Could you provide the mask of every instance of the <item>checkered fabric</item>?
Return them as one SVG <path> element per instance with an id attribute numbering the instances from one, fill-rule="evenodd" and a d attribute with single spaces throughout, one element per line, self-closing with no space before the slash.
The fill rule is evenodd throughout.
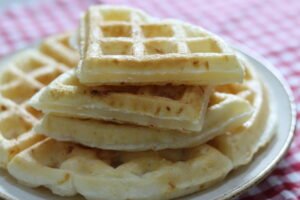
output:
<path id="1" fill-rule="evenodd" d="M 155 16 L 176 18 L 200 25 L 217 34 L 228 39 L 230 42 L 244 45 L 250 48 L 267 59 L 278 68 L 288 81 L 293 91 L 298 105 L 297 110 L 300 111 L 300 32 L 300 0 L 242 0 L 166 0 L 106 0 L 102 1 L 90 0 L 85 1 L 79 0 L 47 0 L 37 3 L 17 5 L 13 5 L 0 11 L 0 58 L 16 50 L 26 46 L 39 39 L 48 35 L 75 28 L 78 24 L 78 19 L 82 11 L 92 4 L 101 3 L 120 4 L 129 5 L 141 8 L 146 11 Z M 261 183 L 250 189 L 241 196 L 237 198 L 241 200 L 264 199 L 273 199 L 277 200 L 286 199 L 300 199 L 300 130 L 298 126 L 296 137 L 290 149 L 284 159 L 277 167 L 270 176 Z M 298 123 L 300 119 L 300 115 L 298 113 Z"/>

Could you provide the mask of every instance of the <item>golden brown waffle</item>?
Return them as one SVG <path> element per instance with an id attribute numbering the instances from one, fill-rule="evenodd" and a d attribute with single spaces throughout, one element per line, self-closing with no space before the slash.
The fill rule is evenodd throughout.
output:
<path id="1" fill-rule="evenodd" d="M 127 123 L 163 129 L 170 129 L 188 132 L 197 132 L 201 131 L 209 99 L 212 92 L 212 87 L 190 86 L 174 86 L 170 85 L 162 86 L 114 86 L 92 87 L 87 87 L 79 83 L 74 71 L 69 71 L 62 75 L 34 96 L 31 100 L 31 105 L 35 108 L 45 113 L 55 113 L 60 115 L 74 118 L 89 119 L 95 119 L 120 123 Z"/>
<path id="2" fill-rule="evenodd" d="M 231 161 L 217 150 L 206 144 L 198 146 L 194 148 L 162 151 L 130 152 L 109 151 L 92 149 L 81 146 L 71 143 L 58 142 L 52 139 L 47 139 L 22 152 L 13 159 L 8 166 L 9 173 L 23 183 L 32 187 L 45 186 L 52 190 L 56 194 L 67 196 L 78 193 L 82 195 L 87 199 L 169 199 L 185 195 L 205 188 L 224 178 L 232 168 Z"/>
<path id="3" fill-rule="evenodd" d="M 157 20 L 138 10 L 124 7 L 104 6 L 91 6 L 83 18 L 80 27 L 80 45 L 81 61 L 77 72 L 81 83 L 88 85 L 109 85 L 132 84 L 138 85 L 153 84 L 164 84 L 168 83 L 177 84 L 207 85 L 212 84 L 221 84 L 233 82 L 241 82 L 243 78 L 243 69 L 237 57 L 223 41 L 212 34 L 198 27 L 185 23 L 173 20 Z"/>

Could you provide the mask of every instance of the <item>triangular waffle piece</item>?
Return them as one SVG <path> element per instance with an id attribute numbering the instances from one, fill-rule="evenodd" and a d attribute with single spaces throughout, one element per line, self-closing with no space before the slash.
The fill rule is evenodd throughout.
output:
<path id="1" fill-rule="evenodd" d="M 174 86 L 170 85 L 162 86 L 112 86 L 88 87 L 80 84 L 73 70 L 64 74 L 51 83 L 49 86 L 43 89 L 32 98 L 31 105 L 35 108 L 45 113 L 53 113 L 73 118 L 96 119 L 121 123 L 127 123 L 159 128 L 178 130 L 187 132 L 200 131 L 204 120 L 209 98 L 212 92 L 212 87 L 192 86 Z"/>
<path id="2" fill-rule="evenodd" d="M 250 102 L 255 109 L 253 114 L 249 120 L 242 126 L 227 132 L 227 133 L 219 136 L 212 140 L 210 143 L 230 158 L 233 162 L 235 168 L 248 163 L 251 161 L 255 153 L 269 142 L 275 134 L 276 122 L 276 117 L 273 112 L 274 108 L 268 97 L 269 97 L 268 91 L 264 87 L 255 73 L 250 67 L 247 67 L 245 82 L 242 86 L 237 84 L 230 84 L 217 87 L 218 91 L 237 95 Z"/>
<path id="3" fill-rule="evenodd" d="M 147 200 L 158 199 L 169 199 L 178 197 L 201 190 L 223 179 L 229 172 L 232 168 L 231 161 L 225 156 L 215 149 L 208 145 L 204 144 L 193 148 L 161 151 L 133 152 L 126 152 L 99 150 L 87 148 L 71 143 L 58 142 L 52 139 L 47 139 L 18 154 L 8 165 L 9 173 L 21 182 L 32 187 L 44 186 L 50 189 L 53 193 L 64 196 L 69 196 L 78 193 L 82 195 L 87 199 L 143 199 Z"/>
<path id="4" fill-rule="evenodd" d="M 170 148 L 184 148 L 201 144 L 229 130 L 240 126 L 250 118 L 252 114 L 252 108 L 248 102 L 241 98 L 229 94 L 215 93 L 211 99 L 205 119 L 202 131 L 188 134 L 183 134 L 182 132 L 170 130 L 161 130 L 139 126 L 134 126 L 123 124 L 117 124 L 109 123 L 97 120 L 92 120 L 64 117 L 53 114 L 46 114 L 45 116 L 36 127 L 36 131 L 40 132 L 48 136 L 59 140 L 80 143 L 87 146 L 105 149 L 133 151 L 139 151 L 151 149 L 156 150 Z"/>
<path id="5" fill-rule="evenodd" d="M 235 82 L 241 82 L 243 79 L 243 69 L 237 57 L 231 50 L 222 40 L 210 33 L 198 27 L 185 23 L 173 20 L 156 20 L 138 10 L 124 7 L 102 6 L 91 6 L 83 18 L 80 27 L 80 48 L 81 60 L 77 72 L 80 82 L 87 85 L 111 85 L 132 84 L 136 85 L 155 84 L 164 84 L 168 83 L 177 84 L 206 85 L 213 85 Z"/>

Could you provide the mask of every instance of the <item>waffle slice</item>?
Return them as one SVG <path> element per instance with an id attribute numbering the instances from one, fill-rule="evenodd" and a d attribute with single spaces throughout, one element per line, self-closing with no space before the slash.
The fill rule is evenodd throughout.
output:
<path id="1" fill-rule="evenodd" d="M 18 153 L 35 143 L 45 138 L 44 136 L 36 134 L 32 131 L 32 128 L 37 121 L 33 116 L 21 107 L 9 100 L 2 97 L 0 97 L 0 168 L 6 168 L 7 163 Z"/>
<path id="2" fill-rule="evenodd" d="M 72 143 L 58 142 L 52 139 L 47 139 L 39 143 L 20 153 L 9 163 L 8 168 L 9 173 L 21 182 L 32 187 L 44 186 L 50 189 L 53 193 L 64 196 L 73 195 L 77 193 L 82 195 L 87 199 L 170 199 L 189 194 L 207 187 L 224 178 L 232 168 L 231 161 L 217 150 L 206 144 L 192 148 L 160 151 L 130 152 L 99 150 L 87 148 Z"/>
<path id="3" fill-rule="evenodd" d="M 115 86 L 87 87 L 80 84 L 73 70 L 64 74 L 54 81 L 47 87 L 43 89 L 32 98 L 31 103 L 33 107 L 46 113 L 54 113 L 60 115 L 74 118 L 89 119 L 94 119 L 117 122 L 135 124 L 144 126 L 178 130 L 188 132 L 199 131 L 201 130 L 209 99 L 212 92 L 212 87 L 190 86 L 173 86 L 169 85 L 163 86 Z"/>
<path id="4" fill-rule="evenodd" d="M 203 129 L 199 132 L 184 134 L 182 132 L 171 130 L 160 130 L 152 128 L 142 127 L 123 124 L 123 125 L 104 122 L 97 120 L 91 120 L 65 117 L 53 114 L 46 114 L 45 116 L 36 127 L 36 131 L 40 132 L 52 138 L 59 140 L 80 143 L 87 146 L 105 149 L 132 151 L 139 151 L 152 149 L 157 150 L 169 148 L 183 148 L 198 145 L 226 132 L 226 130 L 240 126 L 250 118 L 252 114 L 252 108 L 248 102 L 241 98 L 229 94 L 215 93 L 212 98 L 206 115 Z"/>
<path id="5" fill-rule="evenodd" d="M 241 64 L 236 56 L 231 50 L 222 40 L 210 33 L 196 26 L 173 20 L 157 20 L 138 10 L 124 7 L 102 6 L 91 6 L 83 18 L 80 27 L 80 48 L 81 60 L 77 72 L 80 82 L 87 85 L 112 85 L 129 84 L 136 85 L 155 84 L 160 85 L 168 83 L 176 84 L 197 85 L 214 85 L 235 82 L 241 82 L 243 79 L 243 69 Z"/>
<path id="6" fill-rule="evenodd" d="M 252 160 L 255 153 L 261 148 L 268 144 L 269 141 L 275 136 L 276 122 L 276 117 L 274 114 L 274 107 L 270 101 L 268 92 L 251 67 L 248 67 L 245 79 L 245 85 L 231 84 L 217 87 L 217 91 L 227 93 L 238 95 L 248 101 L 255 109 L 253 114 L 249 120 L 242 126 L 231 130 L 224 134 L 213 139 L 210 143 L 231 159 L 235 168 L 248 163 Z"/>

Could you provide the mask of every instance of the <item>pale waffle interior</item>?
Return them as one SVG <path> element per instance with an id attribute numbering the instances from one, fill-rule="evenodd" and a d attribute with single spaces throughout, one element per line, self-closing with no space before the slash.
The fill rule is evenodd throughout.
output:
<path id="1" fill-rule="evenodd" d="M 217 37 L 197 27 L 173 20 L 155 20 L 136 9 L 92 6 L 82 20 L 80 30 L 80 44 L 81 60 L 79 67 L 78 75 L 82 83 L 91 85 L 112 84 L 128 84 L 132 83 L 139 84 L 151 83 L 160 84 L 170 82 L 174 84 L 191 84 L 220 83 L 237 82 L 242 80 L 243 72 L 241 65 L 233 52 Z M 197 76 L 192 76 L 194 72 L 203 80 L 197 80 Z M 167 80 L 168 76 L 172 81 Z M 183 77 L 188 74 L 190 76 Z"/>
<path id="2" fill-rule="evenodd" d="M 175 86 L 171 85 L 161 86 L 150 85 L 146 86 L 115 86 L 87 87 L 79 83 L 79 82 L 73 70 L 62 75 L 48 86 L 35 95 L 31 101 L 31 105 L 37 109 L 47 113 L 54 113 L 69 117 L 78 118 L 96 119 L 120 123 L 127 123 L 159 128 L 172 129 L 190 132 L 201 130 L 207 108 L 209 98 L 212 92 L 212 87 L 204 86 Z"/>

